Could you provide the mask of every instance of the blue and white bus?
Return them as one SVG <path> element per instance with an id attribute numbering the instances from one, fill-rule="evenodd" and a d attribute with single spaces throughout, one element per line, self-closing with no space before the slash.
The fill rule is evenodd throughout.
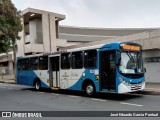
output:
<path id="1" fill-rule="evenodd" d="M 124 93 L 138 91 L 145 89 L 145 80 L 144 75 L 145 69 L 143 68 L 142 51 L 142 46 L 136 43 L 130 42 L 115 42 L 117 43 L 112 43 L 85 47 L 72 49 L 69 49 L 65 51 L 61 51 L 48 53 L 40 54 L 17 58 L 17 83 L 30 86 L 34 86 L 38 90 L 41 88 L 50 88 L 54 90 L 63 89 L 70 90 L 85 91 L 87 95 L 92 95 L 96 92 L 107 92 Z"/>

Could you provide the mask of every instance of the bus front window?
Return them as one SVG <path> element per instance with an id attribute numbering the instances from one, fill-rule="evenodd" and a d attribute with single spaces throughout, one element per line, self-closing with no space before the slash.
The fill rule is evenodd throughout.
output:
<path id="1" fill-rule="evenodd" d="M 120 72 L 126 74 L 124 73 L 129 74 L 142 73 L 143 71 L 143 67 L 141 54 L 140 52 L 126 51 L 121 51 L 120 56 L 121 60 L 120 61 L 119 70 Z"/>

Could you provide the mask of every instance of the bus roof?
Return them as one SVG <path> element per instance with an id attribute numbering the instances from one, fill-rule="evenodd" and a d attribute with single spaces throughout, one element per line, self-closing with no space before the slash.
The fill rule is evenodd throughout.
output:
<path id="1" fill-rule="evenodd" d="M 111 43 L 103 44 L 91 46 L 82 47 L 78 48 L 69 49 L 67 50 L 68 52 L 77 51 L 85 50 L 94 49 L 99 49 L 107 47 L 113 46 L 113 48 L 118 49 L 120 44 L 124 42 L 113 42 Z"/>
<path id="2" fill-rule="evenodd" d="M 66 52 L 73 52 L 86 50 L 95 49 L 102 49 L 106 48 L 115 49 L 119 49 L 120 46 L 118 45 L 123 44 L 133 44 L 141 46 L 141 45 L 134 42 L 113 42 L 111 43 L 103 44 L 91 46 L 81 47 L 79 48 L 67 49 Z M 40 56 L 51 55 L 61 54 L 60 50 L 59 52 L 49 52 L 54 54 L 47 54 L 43 53 L 39 54 L 30 55 L 22 57 L 21 56 L 17 58 L 23 58 Z"/>

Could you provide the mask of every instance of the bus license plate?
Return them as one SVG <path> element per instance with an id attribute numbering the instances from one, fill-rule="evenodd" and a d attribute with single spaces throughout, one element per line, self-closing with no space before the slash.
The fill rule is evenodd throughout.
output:
<path id="1" fill-rule="evenodd" d="M 135 86 L 135 89 L 138 89 L 139 87 L 140 86 Z"/>

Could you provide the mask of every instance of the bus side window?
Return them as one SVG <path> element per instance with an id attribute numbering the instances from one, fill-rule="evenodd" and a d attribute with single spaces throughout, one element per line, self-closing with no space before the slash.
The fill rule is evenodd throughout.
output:
<path id="1" fill-rule="evenodd" d="M 97 50 L 86 50 L 88 51 L 84 51 L 84 67 L 87 68 L 95 68 L 96 67 L 97 59 Z"/>
<path id="2" fill-rule="evenodd" d="M 22 59 L 19 59 L 17 62 L 17 68 L 18 70 L 22 70 Z"/>
<path id="3" fill-rule="evenodd" d="M 47 70 L 48 68 L 48 56 L 40 56 L 39 59 L 39 70 Z"/>
<path id="4" fill-rule="evenodd" d="M 70 53 L 65 53 L 61 54 L 61 68 L 64 69 L 70 69 Z"/>
<path id="5" fill-rule="evenodd" d="M 111 54 L 110 55 L 110 68 L 111 70 L 115 70 L 116 64 L 115 58 L 115 54 L 113 53 Z"/>
<path id="6" fill-rule="evenodd" d="M 29 66 L 30 66 L 29 62 L 29 58 L 24 58 L 26 59 L 22 59 L 22 70 L 29 70 Z"/>
<path id="7" fill-rule="evenodd" d="M 73 52 L 72 55 L 72 69 L 82 69 L 83 67 L 83 52 L 81 51 L 79 52 Z"/>
<path id="8" fill-rule="evenodd" d="M 38 70 L 38 57 L 34 57 L 30 58 L 30 67 L 31 65 L 30 69 L 33 70 Z"/>

